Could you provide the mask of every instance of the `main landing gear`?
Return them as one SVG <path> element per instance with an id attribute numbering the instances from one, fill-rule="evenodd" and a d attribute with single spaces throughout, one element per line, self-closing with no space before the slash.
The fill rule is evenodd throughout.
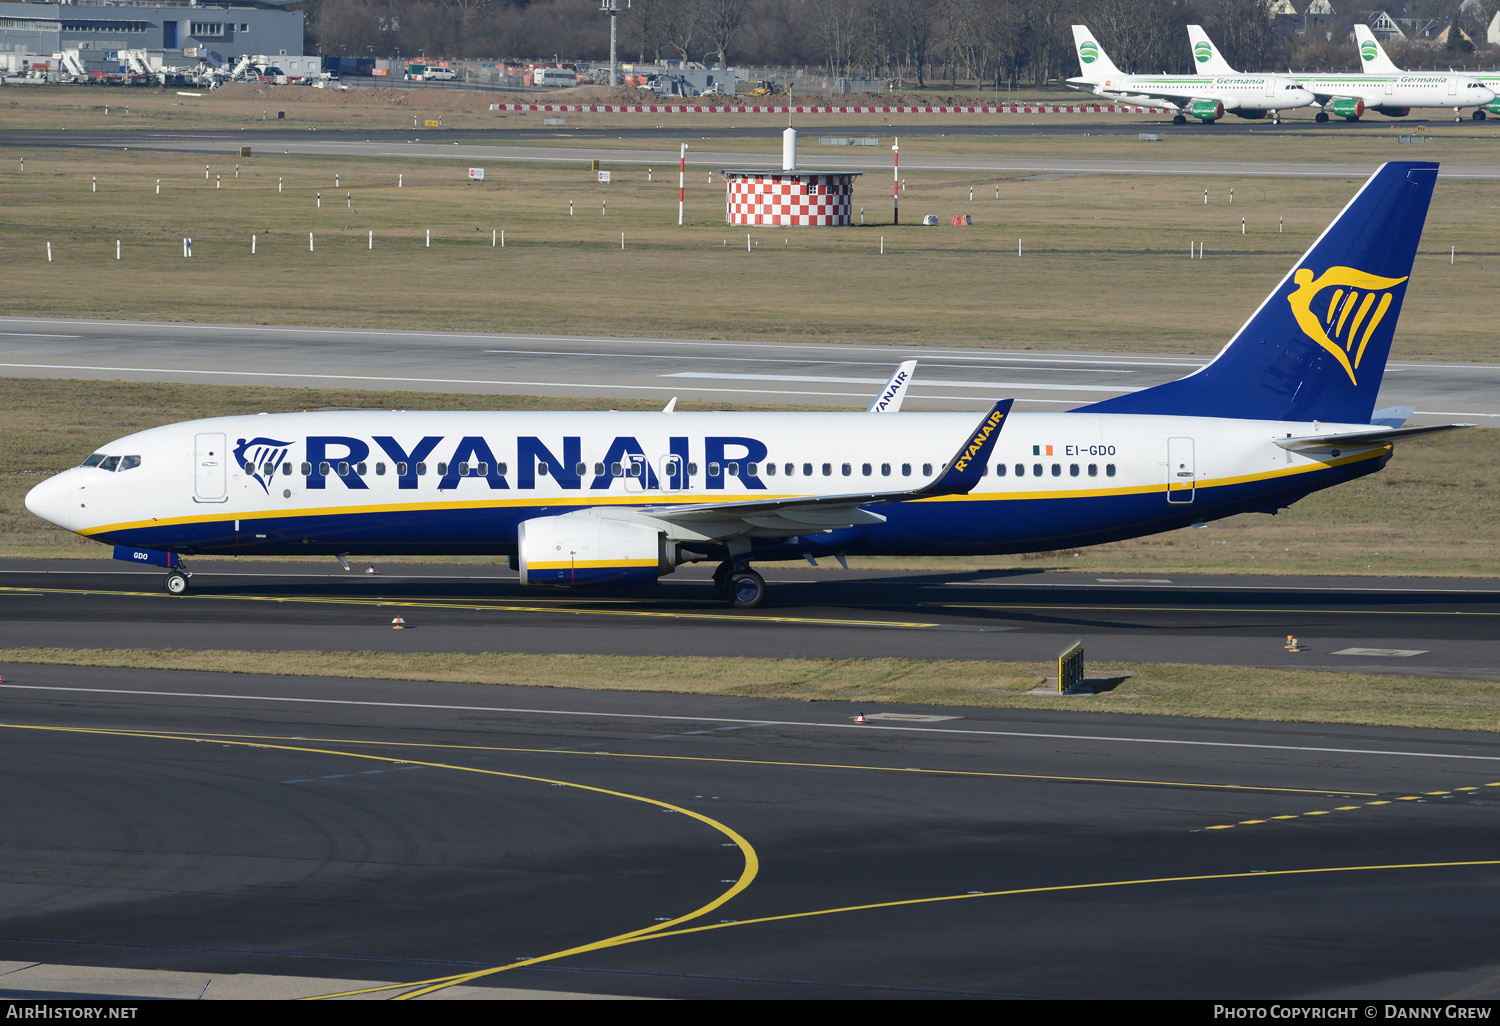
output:
<path id="1" fill-rule="evenodd" d="M 713 582 L 719 594 L 737 609 L 753 609 L 762 604 L 766 594 L 766 585 L 764 579 L 746 564 L 736 564 L 726 561 L 717 566 L 713 576 Z"/>
<path id="2" fill-rule="evenodd" d="M 1476 109 L 1472 114 L 1472 120 L 1477 121 L 1483 121 L 1487 119 L 1486 111 L 1482 109 Z"/>
<path id="3" fill-rule="evenodd" d="M 1187 119 L 1184 115 L 1178 114 L 1173 117 L 1172 122 L 1173 125 L 1183 125 L 1187 123 Z"/>

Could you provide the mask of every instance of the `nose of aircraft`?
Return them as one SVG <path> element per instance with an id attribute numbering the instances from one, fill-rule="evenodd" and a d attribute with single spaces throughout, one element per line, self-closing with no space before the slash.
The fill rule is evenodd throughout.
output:
<path id="1" fill-rule="evenodd" d="M 70 530 L 69 478 L 71 470 L 50 477 L 31 489 L 26 496 L 25 503 L 28 510 L 35 515 L 51 523 Z"/>

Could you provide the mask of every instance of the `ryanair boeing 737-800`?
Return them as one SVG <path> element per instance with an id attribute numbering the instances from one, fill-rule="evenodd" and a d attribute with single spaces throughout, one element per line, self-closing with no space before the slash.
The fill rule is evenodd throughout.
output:
<path id="1" fill-rule="evenodd" d="M 1379 168 L 1212 362 L 1187 377 L 1063 413 L 1013 414 L 1006 398 L 982 414 L 894 412 L 911 372 L 906 364 L 867 413 L 750 413 L 317 412 L 216 418 L 158 427 L 118 439 L 28 493 L 27 509 L 54 524 L 115 547 L 115 559 L 167 568 L 166 590 L 181 594 L 189 585 L 183 555 L 321 555 L 484 554 L 509 558 L 527 586 L 634 586 L 651 584 L 685 562 L 714 561 L 720 594 L 738 608 L 755 607 L 766 593 L 753 561 L 862 554 L 997 555 L 1081 546 L 1166 531 L 1249 511 L 1275 512 L 1308 494 L 1379 470 L 1399 438 L 1449 427 L 1401 427 L 1409 411 L 1373 411 L 1437 174 L 1434 163 L 1389 163 Z"/>

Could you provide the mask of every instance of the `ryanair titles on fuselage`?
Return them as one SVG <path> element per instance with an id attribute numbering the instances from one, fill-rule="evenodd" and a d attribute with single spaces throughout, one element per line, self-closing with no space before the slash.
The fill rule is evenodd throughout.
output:
<path id="1" fill-rule="evenodd" d="M 398 489 L 416 490 L 427 461 L 437 459 L 445 467 L 436 486 L 441 490 L 456 487 L 461 480 L 484 480 L 490 489 L 511 489 L 508 453 L 514 452 L 515 489 L 535 489 L 538 476 L 550 478 L 557 488 L 607 490 L 619 474 L 613 471 L 614 464 L 641 464 L 647 488 L 661 487 L 651 459 L 635 436 L 615 436 L 603 454 L 590 459 L 604 465 L 604 474 L 587 474 L 582 436 L 568 435 L 555 442 L 535 436 L 516 436 L 513 450 L 502 449 L 499 458 L 490 439 L 480 435 L 466 435 L 454 440 L 441 435 L 427 435 L 411 444 L 386 434 L 367 438 L 333 434 L 306 436 L 302 474 L 306 489 L 327 489 L 330 477 L 351 490 L 369 489 L 369 483 L 357 474 L 329 474 L 331 465 L 356 464 L 384 456 L 395 464 Z M 767 457 L 768 447 L 759 439 L 735 435 L 708 435 L 697 444 L 687 436 L 669 436 L 667 456 L 679 461 L 674 476 L 699 454 L 707 467 L 704 488 L 724 490 L 727 475 L 736 477 L 744 489 L 765 490 L 766 486 L 752 469 Z M 242 467 L 265 487 L 277 467 L 242 463 Z M 278 440 L 240 438 L 236 453 Z"/>

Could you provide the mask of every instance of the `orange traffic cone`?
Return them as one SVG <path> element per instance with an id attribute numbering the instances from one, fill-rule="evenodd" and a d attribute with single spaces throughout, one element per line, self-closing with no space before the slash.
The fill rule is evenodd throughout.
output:
<path id="1" fill-rule="evenodd" d="M 867 722 L 865 715 L 863 713 L 859 713 L 853 718 L 853 722 L 857 724 L 863 724 Z"/>
<path id="2" fill-rule="evenodd" d="M 366 570 L 365 573 L 369 575 L 373 575 L 377 573 L 376 569 L 373 565 L 369 565 Z"/>

